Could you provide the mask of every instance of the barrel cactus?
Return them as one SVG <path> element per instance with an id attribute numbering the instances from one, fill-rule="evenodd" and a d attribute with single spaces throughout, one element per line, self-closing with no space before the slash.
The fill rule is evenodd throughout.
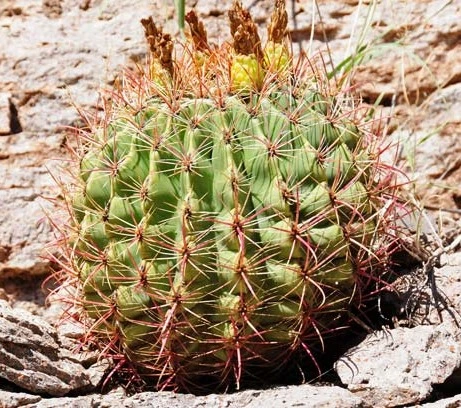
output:
<path id="1" fill-rule="evenodd" d="M 100 348 L 124 369 L 154 388 L 196 391 L 232 387 L 278 373 L 305 357 L 313 360 L 324 339 L 348 322 L 344 315 L 351 304 L 359 305 L 368 290 L 378 288 L 393 236 L 393 212 L 397 188 L 393 169 L 381 160 L 380 137 L 355 103 L 352 94 L 335 86 L 310 57 L 293 58 L 287 36 L 287 18 L 284 1 L 276 0 L 264 47 L 249 13 L 236 1 L 229 13 L 232 41 L 217 47 L 208 43 L 204 26 L 193 12 L 188 13 L 189 35 L 180 48 L 150 18 L 142 21 L 150 48 L 149 67 L 140 74 L 125 76 L 100 122 L 80 134 L 78 175 L 66 193 L 71 218 L 62 249 L 67 261 L 65 274 L 74 290 L 75 301 L 87 326 L 86 341 Z"/>

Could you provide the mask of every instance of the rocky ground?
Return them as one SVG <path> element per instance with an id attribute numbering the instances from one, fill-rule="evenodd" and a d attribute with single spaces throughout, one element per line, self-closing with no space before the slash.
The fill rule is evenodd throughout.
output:
<path id="1" fill-rule="evenodd" d="M 98 88 L 111 86 L 124 66 L 142 62 L 146 52 L 140 20 L 150 14 L 174 31 L 173 6 L 166 0 L 42 0 L 1 0 L 0 9 L 0 407 L 160 407 L 189 406 L 196 407 L 241 406 L 390 407 L 401 406 L 450 407 L 461 406 L 461 333 L 459 326 L 461 307 L 461 254 L 460 250 L 461 172 L 461 6 L 460 0 L 358 1 L 351 0 L 318 1 L 318 11 L 312 2 L 288 1 L 290 16 L 290 32 L 296 48 L 312 52 L 323 52 L 326 64 L 337 64 L 355 51 L 358 40 L 376 43 L 356 73 L 354 83 L 369 104 L 379 99 L 382 114 L 392 135 L 402 146 L 402 165 L 415 183 L 410 186 L 425 208 L 423 215 L 410 222 L 412 229 L 419 232 L 416 245 L 409 243 L 412 251 L 420 256 L 424 247 L 430 250 L 418 265 L 399 271 L 403 276 L 393 285 L 398 297 L 387 302 L 398 306 L 387 327 L 373 331 L 338 360 L 332 369 L 337 377 L 333 384 L 309 384 L 202 397 L 164 393 L 143 393 L 127 396 L 119 387 L 103 395 L 100 391 L 101 379 L 110 362 L 99 361 L 90 353 L 76 354 L 74 346 L 80 331 L 69 322 L 57 325 L 61 308 L 58 302 L 46 302 L 42 289 L 52 266 L 45 256 L 47 247 L 55 238 L 46 214 L 55 214 L 60 192 L 51 174 L 59 174 L 59 165 L 68 158 L 68 148 L 73 143 L 66 128 L 82 123 L 76 108 L 91 112 L 98 109 Z M 198 0 L 188 2 L 209 25 L 209 35 L 216 40 L 227 38 L 228 33 L 220 31 L 230 1 Z M 264 26 L 272 1 L 244 1 L 260 25 Z"/>

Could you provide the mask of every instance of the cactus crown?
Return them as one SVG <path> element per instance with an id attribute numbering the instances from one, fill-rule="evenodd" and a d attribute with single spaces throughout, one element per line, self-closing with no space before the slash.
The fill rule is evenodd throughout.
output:
<path id="1" fill-rule="evenodd" d="M 173 40 L 149 19 L 142 20 L 151 53 L 148 71 L 137 77 L 127 76 L 105 119 L 84 135 L 76 184 L 66 195 L 71 203 L 71 225 L 65 246 L 68 262 L 66 274 L 71 277 L 84 320 L 89 324 L 86 339 L 93 342 L 146 384 L 161 389 L 172 388 L 197 392 L 238 385 L 248 381 L 268 377 L 313 356 L 324 338 L 345 324 L 344 313 L 349 304 L 358 304 L 370 285 L 379 282 L 392 238 L 392 211 L 396 188 L 392 170 L 383 164 L 376 146 L 379 138 L 351 105 L 349 93 L 336 91 L 308 57 L 292 58 L 287 37 L 287 18 L 284 1 L 277 0 L 268 31 L 268 40 L 264 47 L 249 13 L 236 1 L 229 15 L 233 42 L 219 47 L 209 44 L 204 26 L 192 11 L 185 17 L 191 29 L 183 52 L 175 56 Z"/>

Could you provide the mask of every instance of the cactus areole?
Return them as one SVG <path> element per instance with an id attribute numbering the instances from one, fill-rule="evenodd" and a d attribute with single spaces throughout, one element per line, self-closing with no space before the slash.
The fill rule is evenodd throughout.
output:
<path id="1" fill-rule="evenodd" d="M 236 1 L 229 13 L 232 41 L 218 46 L 208 44 L 205 28 L 192 11 L 185 17 L 189 25 L 187 40 L 179 48 L 150 18 L 142 21 L 150 48 L 148 67 L 141 75 L 125 75 L 102 121 L 81 133 L 77 179 L 67 190 L 71 219 L 65 239 L 66 273 L 87 328 L 86 341 L 100 348 L 104 356 L 110 355 L 119 367 L 152 388 L 197 391 L 237 388 L 293 369 L 304 360 L 315 361 L 324 341 L 346 323 L 345 315 L 350 304 L 358 306 L 371 288 L 379 287 L 392 239 L 392 218 L 396 191 L 394 171 L 380 159 L 380 137 L 357 106 L 351 93 L 333 84 L 316 65 L 314 58 L 292 56 L 287 35 L 287 18 L 284 1 L 277 0 L 264 45 L 248 12 Z"/>

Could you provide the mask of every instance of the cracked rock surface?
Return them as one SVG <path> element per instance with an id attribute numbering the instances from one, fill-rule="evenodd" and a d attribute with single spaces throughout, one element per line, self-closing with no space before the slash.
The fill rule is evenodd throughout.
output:
<path id="1" fill-rule="evenodd" d="M 396 140 L 400 140 L 409 178 L 418 180 L 414 190 L 434 221 L 434 229 L 443 235 L 434 248 L 451 248 L 430 264 L 410 270 L 389 289 L 397 293 L 399 313 L 398 322 L 389 320 L 390 329 L 371 333 L 338 361 L 336 367 L 339 379 L 331 385 L 303 385 L 201 397 L 163 393 L 140 393 L 128 397 L 120 388 L 103 395 L 98 385 L 109 363 L 76 352 L 80 331 L 69 322 L 56 327 L 62 308 L 59 302 L 46 303 L 42 287 L 54 286 L 46 280 L 53 265 L 46 257 L 46 247 L 55 239 L 47 214 L 58 217 L 56 202 L 60 200 L 59 188 L 50 173 L 56 175 L 73 142 L 66 127 L 82 125 L 79 111 L 92 113 L 98 110 L 98 89 L 111 87 L 124 66 L 132 66 L 145 60 L 146 52 L 140 18 L 152 15 L 171 32 L 176 33 L 173 2 L 162 0 L 1 0 L 0 5 L 0 407 L 218 407 L 226 406 L 389 407 L 403 404 L 442 408 L 461 406 L 461 344 L 459 326 L 461 307 L 460 287 L 461 255 L 459 244 L 450 246 L 461 235 L 461 18 L 461 2 L 457 0 L 362 1 L 348 0 L 319 1 L 318 11 L 312 1 L 287 1 L 290 34 L 296 51 L 322 52 L 328 67 L 359 51 L 354 47 L 360 37 L 375 45 L 365 56 L 352 84 L 362 95 L 365 103 L 374 103 L 378 97 L 381 117 L 393 116 L 386 123 Z M 229 33 L 221 30 L 231 0 L 192 0 L 186 2 L 207 22 L 209 38 L 217 42 L 228 38 Z M 273 2 L 244 0 L 263 31 Z M 369 29 L 364 33 L 362 28 L 368 19 Z"/>
<path id="2" fill-rule="evenodd" d="M 0 301 L 0 377 L 24 390 L 38 394 L 54 396 L 62 396 L 74 391 L 88 392 L 92 390 L 98 385 L 104 371 L 100 372 L 99 378 L 81 364 L 74 354 L 62 347 L 56 329 L 40 318 L 24 310 L 11 308 L 5 301 Z"/>
<path id="3" fill-rule="evenodd" d="M 359 345 L 348 352 L 337 362 L 335 368 L 342 382 L 348 385 L 348 389 L 356 395 L 361 397 L 374 407 L 384 407 L 404 405 L 423 401 L 431 394 L 433 384 L 442 384 L 461 367 L 461 331 L 447 324 L 442 324 L 437 326 L 419 326 L 412 328 L 399 328 L 372 333 Z M 454 386 L 461 387 L 461 382 L 457 381 Z"/>

